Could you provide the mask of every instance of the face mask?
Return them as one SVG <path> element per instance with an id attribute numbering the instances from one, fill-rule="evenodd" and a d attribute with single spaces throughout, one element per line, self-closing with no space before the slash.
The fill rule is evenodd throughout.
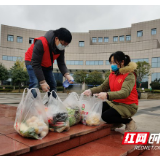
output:
<path id="1" fill-rule="evenodd" d="M 59 50 L 64 50 L 65 48 L 65 46 L 60 43 L 56 46 Z"/>
<path id="2" fill-rule="evenodd" d="M 112 63 L 111 67 L 112 71 L 117 71 L 119 69 L 117 65 L 115 64 L 114 66 Z"/>

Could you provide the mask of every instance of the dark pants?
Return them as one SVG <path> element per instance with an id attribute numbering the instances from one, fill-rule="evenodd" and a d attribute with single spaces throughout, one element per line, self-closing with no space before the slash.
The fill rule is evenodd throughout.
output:
<path id="1" fill-rule="evenodd" d="M 33 88 L 37 88 L 39 87 L 39 83 L 37 79 L 33 69 L 31 65 L 26 65 L 27 71 L 29 75 L 29 89 Z M 52 70 L 47 70 L 43 71 L 44 76 L 46 81 L 50 87 L 50 91 L 54 90 L 55 92 L 56 90 L 56 86 L 57 86 L 55 78 L 52 72 Z M 37 96 L 36 89 L 35 91 L 34 89 L 31 91 L 35 99 Z M 54 92 L 52 92 L 53 97 L 57 98 L 56 97 L 56 96 Z M 50 92 L 48 92 L 48 96 L 50 96 Z"/>
<path id="2" fill-rule="evenodd" d="M 130 122 L 132 120 L 130 119 L 121 118 L 121 115 L 113 108 L 109 106 L 107 102 L 103 102 L 102 114 L 101 118 L 102 116 L 103 121 L 104 121 L 110 124 L 117 123 L 121 123 L 126 124 Z"/>

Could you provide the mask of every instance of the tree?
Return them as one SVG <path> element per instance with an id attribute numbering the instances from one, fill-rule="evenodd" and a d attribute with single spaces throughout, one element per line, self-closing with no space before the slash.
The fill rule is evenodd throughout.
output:
<path id="1" fill-rule="evenodd" d="M 108 69 L 105 74 L 105 78 L 108 78 L 110 74 L 110 71 Z"/>
<path id="2" fill-rule="evenodd" d="M 93 71 L 89 73 L 87 79 L 86 77 L 86 82 L 87 84 L 96 85 L 101 85 L 99 84 L 103 83 L 104 79 L 103 81 L 102 73 L 101 73 L 97 71 Z"/>
<path id="3" fill-rule="evenodd" d="M 139 88 L 140 88 L 142 81 L 143 78 L 150 75 L 150 71 L 151 67 L 149 63 L 145 61 L 141 62 L 137 62 L 137 81 L 140 83 Z"/>
<path id="4" fill-rule="evenodd" d="M 87 71 L 79 70 L 80 71 L 76 71 L 73 75 L 74 81 L 78 83 L 82 83 L 86 81 L 85 80 L 87 77 L 88 72 Z"/>
<path id="5" fill-rule="evenodd" d="M 28 81 L 29 77 L 27 72 L 23 61 L 17 60 L 14 65 L 10 70 L 12 80 L 13 84 L 18 85 L 19 87 L 19 91 L 20 93 L 21 83 L 24 82 Z"/>
<path id="6" fill-rule="evenodd" d="M 7 69 L 1 62 L 0 65 L 0 81 L 7 80 L 9 78 L 9 74 Z"/>

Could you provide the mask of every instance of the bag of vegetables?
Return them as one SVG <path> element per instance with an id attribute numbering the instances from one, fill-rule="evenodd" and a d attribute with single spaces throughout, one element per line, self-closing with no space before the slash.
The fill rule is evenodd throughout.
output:
<path id="1" fill-rule="evenodd" d="M 33 88 L 32 89 L 24 89 L 24 90 L 20 104 L 19 104 L 17 109 L 15 122 L 14 125 L 15 130 L 21 135 L 21 136 L 30 138 L 41 139 L 45 137 L 48 133 L 49 129 L 48 120 L 45 112 L 45 108 L 42 102 L 40 93 L 39 89 L 35 88 L 34 87 L 35 92 L 36 90 L 37 96 L 35 99 L 33 96 L 32 92 L 31 92 Z M 27 90 L 27 94 L 25 94 L 25 91 Z"/>
<path id="2" fill-rule="evenodd" d="M 73 93 L 70 93 L 68 97 L 63 101 L 63 103 L 65 106 L 67 110 L 69 119 L 69 125 L 72 126 L 80 122 L 81 120 L 81 113 L 79 101 L 79 97 L 77 93 L 75 92 L 71 92 Z"/>
<path id="3" fill-rule="evenodd" d="M 93 126 L 98 125 L 101 123 L 102 105 L 102 103 L 103 101 L 97 98 L 95 97 L 97 96 L 86 96 L 83 94 L 81 94 L 80 99 L 81 112 L 82 118 L 82 123 L 85 125 Z"/>
<path id="4" fill-rule="evenodd" d="M 46 110 L 46 113 L 48 118 L 49 126 L 50 131 L 60 132 L 67 131 L 70 129 L 68 115 L 67 111 L 64 105 L 56 93 L 55 91 L 53 91 L 52 90 L 50 97 L 49 96 L 48 107 Z M 55 92 L 55 93 L 57 97 L 55 99 L 52 95 L 52 91 L 53 92 Z"/>

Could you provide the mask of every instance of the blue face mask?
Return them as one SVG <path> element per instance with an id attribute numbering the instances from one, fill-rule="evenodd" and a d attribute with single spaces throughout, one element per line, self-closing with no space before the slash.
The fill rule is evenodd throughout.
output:
<path id="1" fill-rule="evenodd" d="M 65 46 L 60 43 L 56 46 L 59 50 L 64 50 L 65 48 Z"/>
<path id="2" fill-rule="evenodd" d="M 114 64 L 114 66 L 112 63 L 111 68 L 113 72 L 114 70 L 114 72 L 118 70 L 119 69 L 117 65 L 118 64 Z"/>

